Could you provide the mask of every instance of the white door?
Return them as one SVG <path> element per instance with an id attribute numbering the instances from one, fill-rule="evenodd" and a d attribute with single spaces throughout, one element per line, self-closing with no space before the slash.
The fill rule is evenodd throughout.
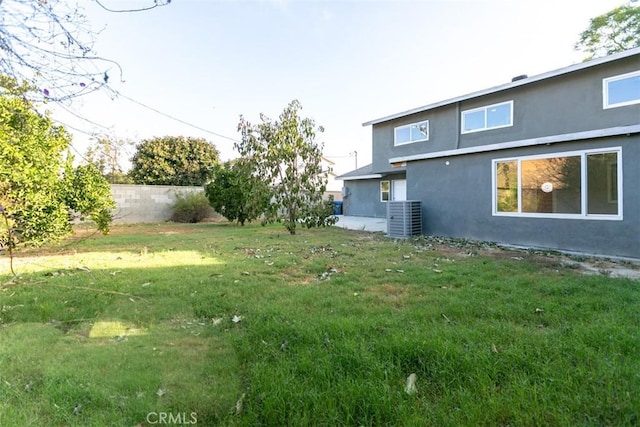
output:
<path id="1" fill-rule="evenodd" d="M 392 180 L 392 201 L 403 201 L 407 200 L 407 188 L 406 190 L 407 185 L 406 180 Z"/>

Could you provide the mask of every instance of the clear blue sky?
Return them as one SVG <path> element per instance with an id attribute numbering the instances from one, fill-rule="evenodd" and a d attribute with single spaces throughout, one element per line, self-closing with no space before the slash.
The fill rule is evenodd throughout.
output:
<path id="1" fill-rule="evenodd" d="M 337 172 L 344 173 L 356 166 L 351 152 L 358 151 L 358 167 L 371 161 L 371 129 L 360 125 L 365 121 L 504 83 L 519 74 L 533 75 L 582 61 L 583 55 L 573 51 L 573 45 L 591 18 L 622 4 L 624 0 L 524 0 L 354 1 L 256 0 L 252 1 L 174 0 L 168 6 L 141 13 L 108 13 L 89 0 L 81 3 L 94 30 L 101 30 L 94 47 L 99 55 L 118 61 L 124 71 L 124 83 L 119 82 L 115 67 L 109 70 L 111 86 L 131 99 L 206 130 L 235 139 L 239 138 L 236 128 L 240 114 L 257 123 L 261 112 L 275 119 L 292 98 L 302 102 L 302 113 L 327 129 L 319 138 L 325 142 L 325 155 L 337 162 Z M 101 93 L 80 99 L 70 108 L 102 127 L 76 118 L 57 108 L 53 117 L 86 132 L 101 131 L 114 138 L 140 140 L 154 136 L 179 135 L 207 138 L 220 150 L 223 160 L 235 157 L 232 141 L 169 119 L 122 97 L 114 100 Z M 112 8 L 140 7 L 153 1 L 102 0 Z M 90 137 L 73 130 L 75 148 L 84 154 Z"/>

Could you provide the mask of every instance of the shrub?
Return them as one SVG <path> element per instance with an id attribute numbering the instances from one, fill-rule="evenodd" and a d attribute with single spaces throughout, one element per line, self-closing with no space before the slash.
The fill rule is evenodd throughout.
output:
<path id="1" fill-rule="evenodd" d="M 270 198 L 270 189 L 268 184 L 260 177 L 255 174 L 251 164 L 244 159 L 238 159 L 233 163 L 227 162 L 222 166 L 218 165 L 213 170 L 212 180 L 205 187 L 205 193 L 213 209 L 230 221 L 236 221 L 241 225 L 258 218 L 267 210 Z"/>
<path id="2" fill-rule="evenodd" d="M 94 165 L 81 165 L 74 169 L 72 167 L 72 159 L 70 159 L 65 170 L 63 185 L 62 196 L 65 203 L 68 207 L 70 217 L 74 213 L 78 214 L 81 218 L 87 216 L 94 221 L 98 229 L 104 234 L 109 234 L 109 226 L 112 221 L 112 216 L 111 211 L 115 206 L 108 181 Z"/>
<path id="3" fill-rule="evenodd" d="M 170 221 L 185 223 L 197 223 L 212 215 L 213 211 L 206 196 L 203 192 L 185 192 L 183 193 L 176 193 L 177 199 L 173 207 L 173 213 Z"/>

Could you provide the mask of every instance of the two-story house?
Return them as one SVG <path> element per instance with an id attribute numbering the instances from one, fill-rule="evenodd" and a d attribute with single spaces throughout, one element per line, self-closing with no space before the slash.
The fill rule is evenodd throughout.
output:
<path id="1" fill-rule="evenodd" d="M 396 200 L 420 200 L 423 234 L 470 238 L 511 244 L 606 255 L 640 258 L 640 47 L 627 51 L 534 76 L 518 76 L 509 83 L 366 122 L 363 126 L 372 126 L 373 163 L 338 177 L 343 180 L 343 208 L 346 215 L 385 217 L 387 201 Z"/>

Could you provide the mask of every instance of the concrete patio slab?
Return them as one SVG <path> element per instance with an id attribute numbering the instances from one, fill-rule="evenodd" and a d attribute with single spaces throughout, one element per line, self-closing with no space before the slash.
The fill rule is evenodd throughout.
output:
<path id="1" fill-rule="evenodd" d="M 385 218 L 362 217 L 352 216 L 337 215 L 338 221 L 335 226 L 347 229 L 374 232 L 387 232 L 387 219 Z"/>

